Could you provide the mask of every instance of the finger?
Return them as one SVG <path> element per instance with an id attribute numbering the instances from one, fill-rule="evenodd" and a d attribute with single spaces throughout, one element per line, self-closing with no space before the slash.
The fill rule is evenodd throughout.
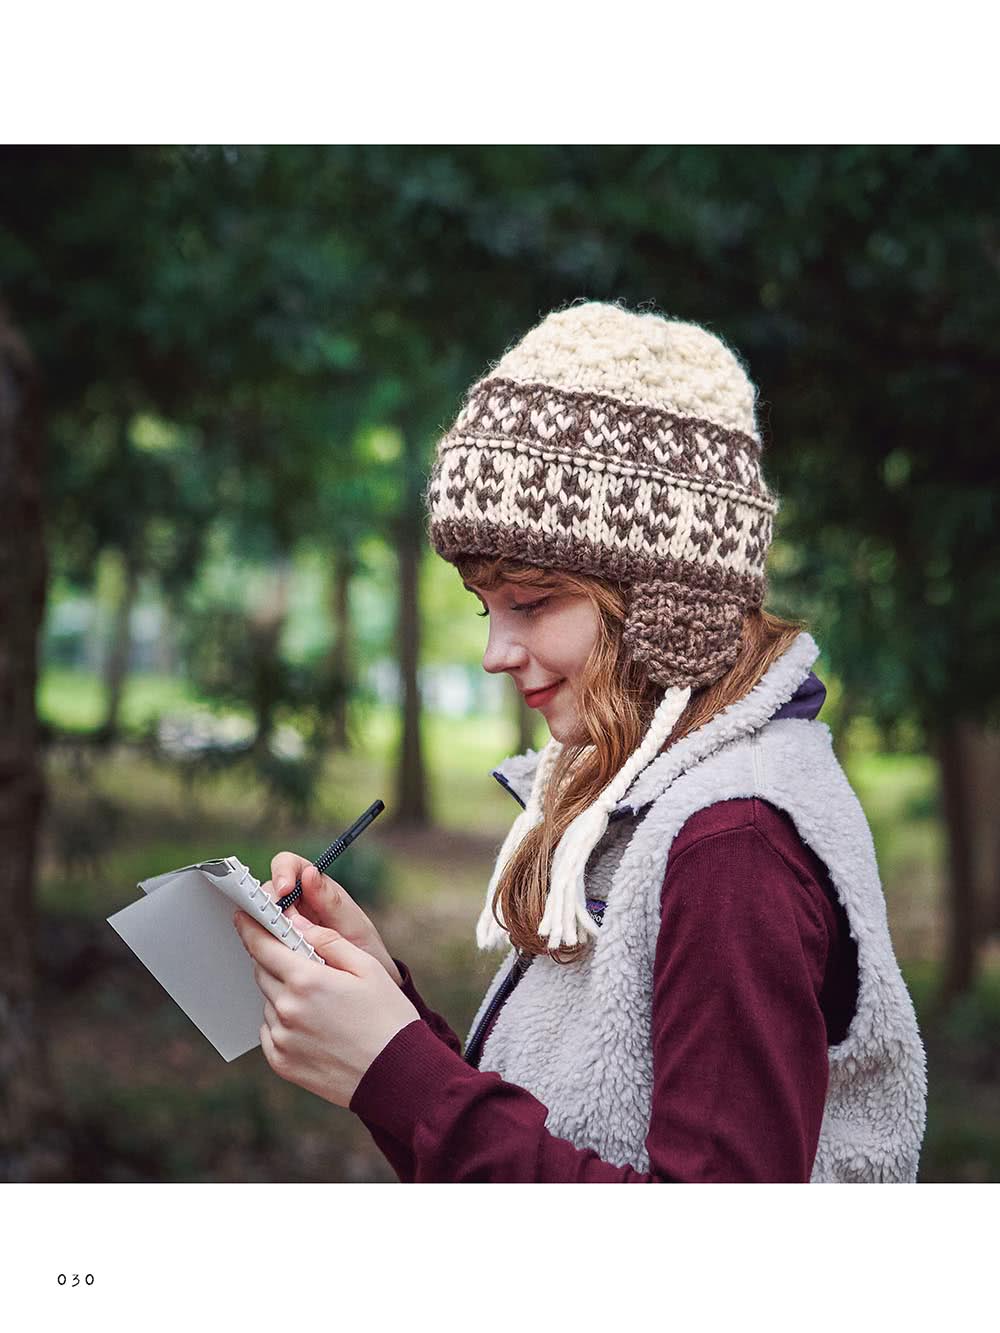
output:
<path id="1" fill-rule="evenodd" d="M 266 1023 L 262 1023 L 259 1032 L 260 1040 L 263 1053 L 268 1063 L 274 1072 L 278 1072 L 276 1065 L 276 1053 L 272 1037 L 269 1029 Z"/>
<path id="2" fill-rule="evenodd" d="M 325 924 L 324 899 L 322 884 L 324 877 L 314 864 L 310 863 L 301 868 L 298 879 L 303 891 L 295 905 L 296 909 L 304 914 L 307 919 L 318 924 Z"/>
<path id="3" fill-rule="evenodd" d="M 277 896 L 272 881 L 269 881 L 262 883 L 261 887 L 264 893 L 273 900 L 275 900 Z"/>
<path id="4" fill-rule="evenodd" d="M 303 864 L 308 864 L 308 859 L 298 854 L 286 850 L 278 853 L 271 859 L 271 866 L 272 878 L 276 879 L 281 876 L 295 878 L 299 872 Z"/>
<path id="5" fill-rule="evenodd" d="M 277 1002 L 278 997 L 286 988 L 284 984 L 260 965 L 255 963 L 253 968 L 255 982 L 267 1002 L 273 1005 Z"/>
<path id="6" fill-rule="evenodd" d="M 271 863 L 272 879 L 276 897 L 281 897 L 292 891 L 304 868 L 311 864 L 308 859 L 294 853 L 285 851 L 278 854 L 273 858 Z"/>
<path id="7" fill-rule="evenodd" d="M 308 916 L 318 924 L 323 925 L 333 924 L 330 920 L 333 896 L 328 890 L 329 881 L 314 864 L 310 864 L 302 869 L 300 879 L 304 893 L 299 900 L 299 906 L 306 906 Z"/>
<path id="8" fill-rule="evenodd" d="M 327 963 L 336 969 L 348 972 L 359 977 L 368 975 L 372 967 L 381 968 L 366 952 L 360 949 L 335 930 L 306 923 L 301 932 L 306 940 Z"/>
<path id="9" fill-rule="evenodd" d="M 342 886 L 328 876 L 321 874 L 317 867 L 311 865 L 302 872 L 303 895 L 299 905 L 305 903 L 308 909 L 306 914 L 319 925 L 337 929 L 343 912 L 351 901 Z"/>
<path id="10" fill-rule="evenodd" d="M 280 1017 L 275 1006 L 268 1000 L 264 1000 L 263 1011 L 264 1022 L 273 1046 L 277 1048 L 287 1040 L 289 1034 L 289 1030 Z"/>
<path id="11" fill-rule="evenodd" d="M 293 914 L 297 914 L 308 923 L 316 925 L 318 916 L 315 908 L 306 904 L 305 894 L 303 893 L 284 909 L 285 915 L 292 919 Z M 284 896 L 275 889 L 274 899 L 276 903 Z"/>
<path id="12" fill-rule="evenodd" d="M 283 982 L 291 980 L 306 961 L 298 957 L 261 925 L 252 919 L 244 912 L 238 910 L 234 915 L 234 925 L 247 953 L 268 972 Z"/>

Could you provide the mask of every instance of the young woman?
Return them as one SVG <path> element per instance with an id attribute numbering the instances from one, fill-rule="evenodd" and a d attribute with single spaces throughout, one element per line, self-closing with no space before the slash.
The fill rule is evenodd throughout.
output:
<path id="1" fill-rule="evenodd" d="M 590 302 L 550 314 L 471 389 L 457 421 L 441 441 L 427 495 L 433 548 L 454 565 L 491 620 L 484 669 L 507 674 L 549 725 L 546 747 L 506 761 L 494 774 L 522 807 L 498 855 L 476 932 L 480 947 L 505 950 L 465 1044 L 427 1006 L 349 893 L 290 852 L 271 862 L 277 894 L 302 874 L 304 914 L 296 923 L 330 966 L 299 959 L 243 914 L 236 919 L 265 999 L 262 1047 L 277 1074 L 359 1114 L 402 1180 L 581 1181 L 914 1181 L 926 1103 L 924 1055 L 910 999 L 893 956 L 870 831 L 816 715 L 826 692 L 811 670 L 819 651 L 807 632 L 764 612 L 765 566 L 776 503 L 761 474 L 754 388 L 734 353 L 702 327 Z"/>

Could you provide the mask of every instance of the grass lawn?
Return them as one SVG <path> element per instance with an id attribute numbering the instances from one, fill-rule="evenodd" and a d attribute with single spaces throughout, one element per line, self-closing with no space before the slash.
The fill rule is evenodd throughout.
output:
<path id="1" fill-rule="evenodd" d="M 94 674 L 66 668 L 48 667 L 40 679 L 37 701 L 40 718 L 67 731 L 86 731 L 96 729 L 102 721 L 104 709 L 104 692 L 99 678 Z M 151 675 L 133 675 L 127 680 L 122 699 L 122 722 L 126 729 L 142 730 L 151 719 L 163 713 L 193 708 L 200 702 L 186 681 L 175 677 Z"/>
<path id="2" fill-rule="evenodd" d="M 846 772 L 864 810 L 873 835 L 896 953 L 904 961 L 940 958 L 944 926 L 941 889 L 945 875 L 945 833 L 937 809 L 938 790 L 935 763 L 924 755 L 861 753 L 849 759 Z"/>

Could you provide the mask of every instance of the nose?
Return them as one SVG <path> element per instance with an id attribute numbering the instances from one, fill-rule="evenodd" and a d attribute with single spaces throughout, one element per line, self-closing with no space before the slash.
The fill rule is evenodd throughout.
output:
<path id="1" fill-rule="evenodd" d="M 483 657 L 483 669 L 491 673 L 509 672 L 523 669 L 528 660 L 528 653 L 521 640 L 517 625 L 509 622 L 505 625 L 503 616 L 495 614 L 490 616 L 488 641 Z"/>

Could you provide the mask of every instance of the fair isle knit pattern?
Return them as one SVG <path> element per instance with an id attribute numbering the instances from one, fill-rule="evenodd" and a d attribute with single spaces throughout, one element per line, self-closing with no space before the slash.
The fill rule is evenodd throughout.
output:
<path id="1" fill-rule="evenodd" d="M 718 679 L 734 662 L 745 612 L 762 604 L 766 589 L 765 566 L 777 505 L 760 472 L 761 444 L 754 417 L 755 390 L 736 357 L 722 341 L 699 326 L 592 301 L 552 313 L 510 350 L 488 376 L 474 384 L 455 423 L 440 442 L 427 492 L 430 543 L 448 561 L 464 554 L 505 555 L 542 567 L 599 575 L 629 586 L 629 605 L 623 637 L 626 651 L 657 683 L 694 689 Z"/>

